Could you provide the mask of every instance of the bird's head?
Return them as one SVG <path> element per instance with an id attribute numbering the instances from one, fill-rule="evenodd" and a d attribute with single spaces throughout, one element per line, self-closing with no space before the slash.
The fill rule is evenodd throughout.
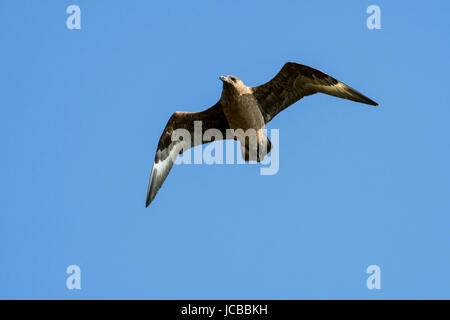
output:
<path id="1" fill-rule="evenodd" d="M 231 86 L 237 89 L 241 88 L 245 88 L 245 86 L 243 82 L 237 77 L 235 76 L 228 75 L 226 76 L 221 76 L 219 77 L 222 82 L 223 82 L 225 88 L 226 87 Z"/>

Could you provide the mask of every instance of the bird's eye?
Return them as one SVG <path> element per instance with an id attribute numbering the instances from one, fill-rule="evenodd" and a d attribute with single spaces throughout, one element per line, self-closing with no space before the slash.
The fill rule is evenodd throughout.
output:
<path id="1" fill-rule="evenodd" d="M 230 78 L 234 83 L 236 80 L 236 78 L 232 76 L 230 76 Z"/>

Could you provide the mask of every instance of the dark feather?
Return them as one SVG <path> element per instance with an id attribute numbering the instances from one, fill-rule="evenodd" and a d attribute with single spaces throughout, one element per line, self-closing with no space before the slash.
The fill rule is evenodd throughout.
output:
<path id="1" fill-rule="evenodd" d="M 160 138 L 150 178 L 146 201 L 146 207 L 151 203 L 170 171 L 178 155 L 187 150 L 187 149 L 180 140 L 172 141 L 172 133 L 177 129 L 185 129 L 189 131 L 191 136 L 190 147 L 194 147 L 196 140 L 203 141 L 202 139 L 194 139 L 194 121 L 202 121 L 202 136 L 207 129 L 217 129 L 221 131 L 223 137 L 225 138 L 228 124 L 219 101 L 212 107 L 204 111 L 192 113 L 184 112 L 175 112 L 169 120 Z"/>
<path id="2" fill-rule="evenodd" d="M 341 82 L 320 71 L 310 67 L 292 62 L 288 62 L 272 80 L 262 85 L 253 88 L 253 93 L 257 100 L 266 124 L 280 112 L 305 96 L 320 92 L 338 97 L 375 106 L 377 106 L 377 103 Z"/>

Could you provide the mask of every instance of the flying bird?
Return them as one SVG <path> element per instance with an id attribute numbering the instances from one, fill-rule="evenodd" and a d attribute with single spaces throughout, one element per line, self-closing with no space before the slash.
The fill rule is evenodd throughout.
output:
<path id="1" fill-rule="evenodd" d="M 194 121 L 201 121 L 202 125 L 201 135 L 208 129 L 216 129 L 220 131 L 225 140 L 227 129 L 239 130 L 253 129 L 255 133 L 253 143 L 238 135 L 232 138 L 241 142 L 242 157 L 247 161 L 251 160 L 262 161 L 264 157 L 271 149 L 270 141 L 264 132 L 264 127 L 280 112 L 304 97 L 317 93 L 322 93 L 374 106 L 379 104 L 343 83 L 318 70 L 298 63 L 287 62 L 275 77 L 267 83 L 254 87 L 248 87 L 237 77 L 229 75 L 220 77 L 223 87 L 220 99 L 215 105 L 206 110 L 199 112 L 175 112 L 170 118 L 163 132 L 159 141 L 150 178 L 146 201 L 146 208 L 151 203 L 169 173 L 178 155 L 191 148 L 204 142 L 194 136 Z M 176 129 L 184 129 L 190 133 L 191 141 L 172 139 L 172 135 Z"/>

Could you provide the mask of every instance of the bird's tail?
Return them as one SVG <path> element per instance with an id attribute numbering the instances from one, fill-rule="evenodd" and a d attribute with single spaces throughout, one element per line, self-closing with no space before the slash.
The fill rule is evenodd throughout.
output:
<path id="1" fill-rule="evenodd" d="M 241 142 L 242 155 L 244 160 L 247 161 L 255 161 L 259 162 L 263 161 L 265 157 L 272 149 L 272 144 L 269 138 L 264 134 L 258 141 L 256 145 L 256 149 L 255 147 L 252 148 L 250 143 L 247 143 L 247 138 L 244 144 Z"/>

